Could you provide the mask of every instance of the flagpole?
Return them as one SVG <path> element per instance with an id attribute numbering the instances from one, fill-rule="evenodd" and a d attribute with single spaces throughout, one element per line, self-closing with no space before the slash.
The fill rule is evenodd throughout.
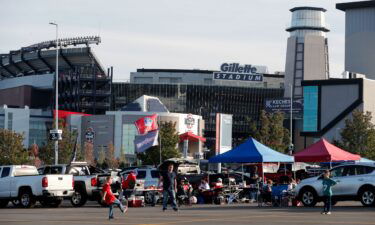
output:
<path id="1" fill-rule="evenodd" d="M 161 166 L 162 163 L 162 150 L 161 143 L 162 145 L 161 140 L 161 126 L 158 127 L 159 131 L 159 135 L 158 133 L 159 137 L 159 162 Z M 161 118 L 160 120 L 160 115 L 158 115 L 159 122 L 160 124 Z"/>
<path id="2" fill-rule="evenodd" d="M 162 155 L 161 140 L 161 133 L 159 128 L 159 152 L 160 166 L 162 163 Z"/>

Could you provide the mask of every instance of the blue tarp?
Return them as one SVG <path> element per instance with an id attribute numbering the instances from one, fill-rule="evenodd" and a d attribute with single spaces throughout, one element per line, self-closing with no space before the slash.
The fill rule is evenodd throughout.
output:
<path id="1" fill-rule="evenodd" d="M 260 143 L 251 137 L 250 139 L 233 149 L 229 151 L 219 155 L 210 158 L 209 161 L 211 163 L 251 163 L 272 162 L 295 162 L 293 157 L 276 151 Z"/>

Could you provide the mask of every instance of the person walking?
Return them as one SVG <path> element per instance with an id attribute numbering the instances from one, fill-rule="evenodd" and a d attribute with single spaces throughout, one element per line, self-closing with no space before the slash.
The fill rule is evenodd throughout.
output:
<path id="1" fill-rule="evenodd" d="M 322 186 L 323 184 L 323 190 L 324 204 L 324 208 L 322 214 L 326 214 L 330 215 L 331 214 L 332 196 L 332 189 L 331 187 L 337 184 L 337 182 L 331 179 L 330 176 L 330 171 L 328 170 L 326 170 L 323 175 Z"/>
<path id="2" fill-rule="evenodd" d="M 109 176 L 106 178 L 106 182 L 103 187 L 103 196 L 102 200 L 109 206 L 109 220 L 114 219 L 113 210 L 113 206 L 116 205 L 119 207 L 122 213 L 126 213 L 127 209 L 128 209 L 126 205 L 125 208 L 121 203 L 113 194 L 111 190 L 112 178 L 113 177 Z"/>
<path id="3" fill-rule="evenodd" d="M 163 184 L 163 210 L 164 212 L 167 208 L 168 199 L 170 198 L 171 202 L 171 205 L 174 211 L 178 211 L 176 200 L 177 184 L 176 179 L 177 175 L 174 171 L 174 165 L 169 163 L 167 171 L 161 171 L 159 182 L 159 188 L 161 183 Z"/>

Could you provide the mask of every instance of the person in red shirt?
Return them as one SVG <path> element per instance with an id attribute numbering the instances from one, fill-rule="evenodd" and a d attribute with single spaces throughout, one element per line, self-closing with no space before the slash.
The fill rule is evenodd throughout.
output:
<path id="1" fill-rule="evenodd" d="M 127 211 L 127 207 L 124 207 L 121 203 L 113 194 L 111 190 L 112 178 L 110 176 L 106 178 L 106 182 L 103 187 L 103 196 L 102 200 L 109 206 L 109 220 L 114 219 L 113 212 L 113 206 L 116 205 L 120 208 L 121 212 L 124 213 Z"/>
<path id="2" fill-rule="evenodd" d="M 127 200 L 130 196 L 131 196 L 134 191 L 135 186 L 136 182 L 136 173 L 133 171 L 131 171 L 126 178 L 127 179 L 123 179 L 122 184 L 123 194 Z"/>

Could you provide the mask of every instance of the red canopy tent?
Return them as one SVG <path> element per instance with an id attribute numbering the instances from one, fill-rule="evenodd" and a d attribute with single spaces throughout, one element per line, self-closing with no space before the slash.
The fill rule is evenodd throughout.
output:
<path id="1" fill-rule="evenodd" d="M 361 159 L 360 155 L 350 153 L 341 149 L 334 145 L 328 142 L 326 139 L 322 138 L 321 140 L 311 145 L 305 149 L 298 153 L 294 154 L 295 162 L 324 162 L 345 161 L 356 161 Z"/>

